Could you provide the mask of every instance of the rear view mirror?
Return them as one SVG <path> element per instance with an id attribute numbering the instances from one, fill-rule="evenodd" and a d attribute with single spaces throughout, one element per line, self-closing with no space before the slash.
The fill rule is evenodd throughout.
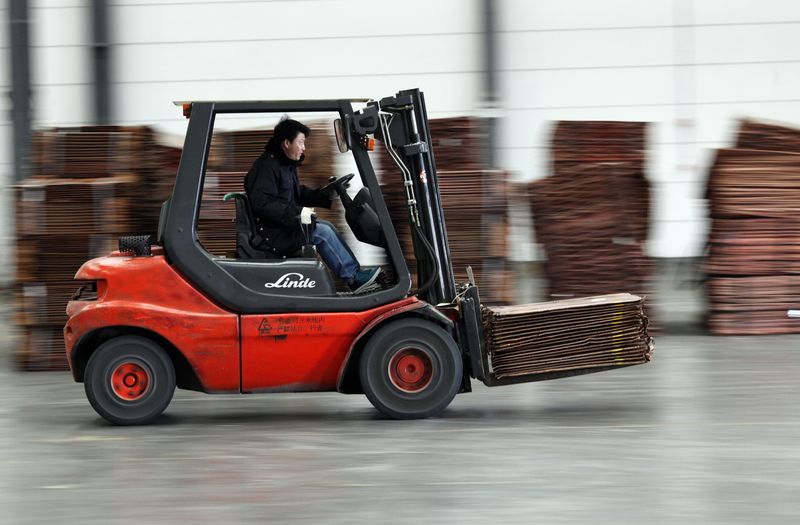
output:
<path id="1" fill-rule="evenodd" d="M 338 118 L 334 120 L 334 131 L 338 148 L 341 153 L 345 153 L 350 150 L 349 143 L 349 134 L 347 129 L 345 125 L 342 121 L 343 120 Z"/>

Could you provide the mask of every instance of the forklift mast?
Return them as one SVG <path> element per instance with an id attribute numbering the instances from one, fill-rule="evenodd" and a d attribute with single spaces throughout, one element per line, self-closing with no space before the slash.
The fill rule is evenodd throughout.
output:
<path id="1" fill-rule="evenodd" d="M 457 295 L 439 187 L 434 154 L 432 148 L 424 95 L 419 89 L 399 91 L 396 96 L 382 99 L 378 102 L 370 102 L 362 113 L 376 113 L 380 123 L 374 135 L 385 144 L 392 158 L 402 172 L 410 223 L 412 228 L 414 250 L 418 268 L 418 297 L 432 304 L 451 303 Z"/>

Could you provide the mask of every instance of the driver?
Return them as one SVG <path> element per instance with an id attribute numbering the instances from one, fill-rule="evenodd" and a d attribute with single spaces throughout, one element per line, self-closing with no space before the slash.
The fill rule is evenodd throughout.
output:
<path id="1" fill-rule="evenodd" d="M 305 142 L 311 130 L 300 122 L 284 117 L 275 127 L 272 136 L 266 145 L 265 150 L 255 161 L 244 179 L 245 190 L 256 218 L 258 232 L 264 240 L 258 248 L 280 256 L 292 254 L 309 242 L 314 245 L 324 261 L 338 277 L 347 282 L 351 289 L 357 293 L 365 290 L 374 284 L 380 272 L 380 268 L 362 269 L 352 252 L 331 223 L 324 221 L 312 221 L 315 206 L 330 208 L 335 188 L 326 193 L 301 185 L 296 171 L 304 159 Z"/>

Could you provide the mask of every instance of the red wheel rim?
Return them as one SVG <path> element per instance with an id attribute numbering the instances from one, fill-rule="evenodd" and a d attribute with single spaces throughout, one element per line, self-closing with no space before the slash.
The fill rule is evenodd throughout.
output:
<path id="1" fill-rule="evenodd" d="M 117 366 L 112 373 L 111 378 L 111 384 L 113 392 L 120 398 L 127 401 L 133 401 L 142 397 L 147 391 L 150 381 L 149 375 L 146 369 L 136 363 L 130 362 L 126 362 Z"/>
<path id="2" fill-rule="evenodd" d="M 389 364 L 389 376 L 393 385 L 404 392 L 417 392 L 426 388 L 431 381 L 433 372 L 433 364 L 429 355 L 425 352 L 416 348 L 405 348 L 395 353 Z"/>

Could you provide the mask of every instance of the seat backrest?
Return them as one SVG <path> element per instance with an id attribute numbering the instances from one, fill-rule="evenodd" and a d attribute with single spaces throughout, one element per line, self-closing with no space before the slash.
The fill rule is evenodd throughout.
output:
<path id="1" fill-rule="evenodd" d="M 255 240 L 259 238 L 257 227 L 256 219 L 245 193 L 235 192 L 226 194 L 223 198 L 224 201 L 234 200 L 236 208 L 237 258 L 257 258 L 261 259 L 269 257 L 267 253 L 258 249 Z"/>
<path id="2" fill-rule="evenodd" d="M 156 239 L 156 244 L 163 246 L 164 244 L 164 236 L 169 208 L 171 202 L 171 198 L 169 198 L 162 203 L 160 211 L 159 220 Z"/>

